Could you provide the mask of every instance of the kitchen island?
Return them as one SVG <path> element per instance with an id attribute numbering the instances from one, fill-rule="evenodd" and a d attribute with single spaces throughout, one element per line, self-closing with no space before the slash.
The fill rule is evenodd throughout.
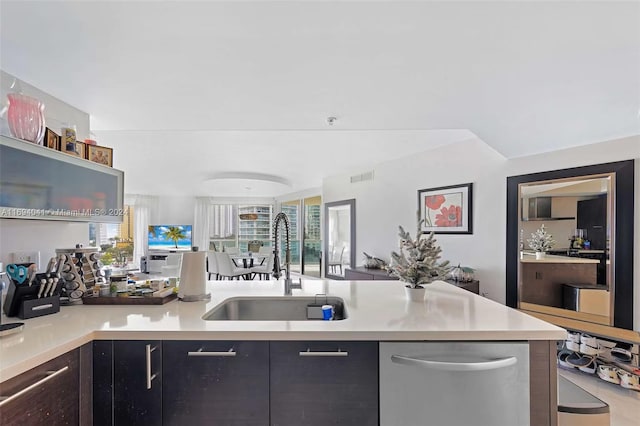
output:
<path id="1" fill-rule="evenodd" d="M 444 282 L 431 283 L 425 303 L 407 302 L 402 285 L 396 281 L 358 282 L 354 281 L 304 280 L 301 290 L 294 290 L 292 297 L 324 294 L 343 298 L 348 318 L 339 321 L 205 321 L 201 317 L 228 298 L 240 296 L 283 296 L 283 283 L 274 281 L 227 282 L 208 282 L 208 289 L 213 296 L 209 302 L 171 302 L 164 305 L 146 306 L 63 306 L 60 313 L 26 320 L 24 332 L 0 338 L 0 382 L 4 382 L 59 356 L 93 341 L 327 341 L 369 342 L 394 341 L 528 342 L 530 348 L 531 414 L 542 416 L 543 422 L 531 420 L 531 425 L 555 424 L 555 341 L 566 337 L 565 330 Z M 4 317 L 3 322 L 11 320 Z"/>
<path id="2" fill-rule="evenodd" d="M 540 305 L 558 308 L 564 308 L 563 291 L 563 284 L 577 284 L 596 286 L 597 282 L 597 268 L 600 262 L 595 259 L 553 255 L 546 255 L 542 260 L 526 254 L 520 260 L 519 302 Z"/>

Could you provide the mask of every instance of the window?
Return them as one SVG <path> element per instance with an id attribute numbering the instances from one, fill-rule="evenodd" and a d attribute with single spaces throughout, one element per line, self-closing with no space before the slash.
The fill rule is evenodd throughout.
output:
<path id="1" fill-rule="evenodd" d="M 134 248 L 133 235 L 134 235 L 133 222 L 134 207 L 129 205 L 125 205 L 123 220 L 121 224 L 105 223 L 89 223 L 89 245 L 95 247 L 100 247 L 102 253 L 101 262 L 105 265 L 110 265 L 120 267 L 138 264 L 133 257 Z"/>
<path id="2" fill-rule="evenodd" d="M 222 251 L 224 247 L 237 247 L 236 233 L 237 221 L 237 207 L 234 205 L 212 205 L 211 214 L 209 236 L 210 234 L 209 250 L 215 250 Z"/>
<path id="3" fill-rule="evenodd" d="M 236 247 L 243 251 L 247 251 L 249 241 L 257 241 L 261 242 L 263 246 L 271 246 L 271 225 L 273 214 L 273 205 L 246 205 L 224 204 L 212 205 L 210 222 L 209 237 L 209 250 L 216 250 L 221 251 L 226 248 Z M 240 219 L 240 215 L 253 214 L 257 215 L 257 219 L 246 220 Z"/>

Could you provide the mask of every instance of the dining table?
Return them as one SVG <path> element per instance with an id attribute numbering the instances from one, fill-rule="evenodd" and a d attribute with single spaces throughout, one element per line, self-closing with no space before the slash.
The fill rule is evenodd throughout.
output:
<path id="1" fill-rule="evenodd" d="M 261 265 L 268 256 L 263 254 L 253 253 L 244 253 L 229 255 L 236 267 L 242 267 L 246 269 L 249 269 L 255 266 Z M 245 275 L 245 279 L 249 279 L 251 275 L 249 272 Z"/>

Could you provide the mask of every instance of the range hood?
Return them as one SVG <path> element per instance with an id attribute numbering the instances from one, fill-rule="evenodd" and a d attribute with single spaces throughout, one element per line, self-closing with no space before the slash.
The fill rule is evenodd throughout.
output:
<path id="1" fill-rule="evenodd" d="M 574 220 L 575 217 L 551 217 L 552 207 L 552 197 L 531 197 L 523 200 L 522 207 L 523 211 L 521 216 L 523 221 L 536 221 L 569 220 Z M 525 207 L 527 210 L 528 215 L 525 215 Z"/>

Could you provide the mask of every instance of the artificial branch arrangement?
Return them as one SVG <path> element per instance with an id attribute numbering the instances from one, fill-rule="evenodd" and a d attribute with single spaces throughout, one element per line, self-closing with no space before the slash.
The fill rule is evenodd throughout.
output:
<path id="1" fill-rule="evenodd" d="M 391 263 L 389 267 L 390 274 L 398 278 L 412 288 L 422 288 L 422 285 L 430 283 L 435 280 L 444 279 L 447 274 L 450 270 L 449 261 L 437 262 L 440 258 L 441 248 L 436 243 L 433 232 L 429 233 L 427 238 L 426 232 L 420 230 L 424 220 L 420 220 L 417 227 L 416 240 L 412 239 L 409 233 L 399 226 L 400 246 L 400 253 L 394 252 L 391 253 Z"/>
<path id="2" fill-rule="evenodd" d="M 547 233 L 544 227 L 543 223 L 540 228 L 536 232 L 531 234 L 531 238 L 527 240 L 529 247 L 537 252 L 545 252 L 552 248 L 555 243 L 553 239 L 551 234 Z"/>

